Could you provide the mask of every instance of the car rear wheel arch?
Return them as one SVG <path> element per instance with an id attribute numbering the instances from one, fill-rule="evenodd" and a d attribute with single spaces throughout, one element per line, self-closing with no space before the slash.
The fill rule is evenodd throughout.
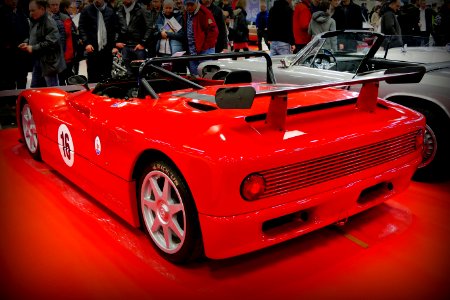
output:
<path id="1" fill-rule="evenodd" d="M 203 256 L 203 250 L 202 235 L 198 217 L 198 211 L 194 199 L 185 179 L 180 171 L 172 160 L 168 156 L 161 152 L 156 150 L 146 150 L 139 158 L 136 163 L 133 173 L 133 177 L 137 182 L 136 195 L 137 199 L 136 203 L 139 214 L 141 229 L 147 233 L 154 247 L 163 257 L 172 262 L 177 264 L 184 263 L 197 259 Z M 157 216 L 155 215 L 149 215 L 149 212 L 144 212 L 141 195 L 144 181 L 158 174 L 165 177 L 165 180 L 171 185 L 183 206 L 182 212 L 185 216 L 186 222 L 184 225 L 185 232 L 185 237 L 179 250 L 174 253 L 168 253 L 172 251 L 162 249 L 155 240 L 155 234 L 150 232 L 148 226 L 150 217 L 150 222 L 155 221 Z M 181 221 L 181 227 L 184 226 Z"/>
<path id="2" fill-rule="evenodd" d="M 132 174 L 132 179 L 136 180 L 140 180 L 139 179 L 143 172 L 146 167 L 150 162 L 160 160 L 168 161 L 172 164 L 174 164 L 172 160 L 166 155 L 162 152 L 157 150 L 148 149 L 141 153 L 137 160 L 136 161 Z"/>
<path id="3" fill-rule="evenodd" d="M 423 181 L 438 180 L 444 179 L 449 176 L 450 160 L 448 154 L 450 151 L 450 118 L 446 112 L 438 105 L 429 100 L 408 96 L 395 96 L 386 99 L 422 113 L 427 118 L 427 124 L 430 128 L 435 139 L 436 154 L 434 159 L 427 165 L 417 170 L 414 176 L 415 180 Z"/>

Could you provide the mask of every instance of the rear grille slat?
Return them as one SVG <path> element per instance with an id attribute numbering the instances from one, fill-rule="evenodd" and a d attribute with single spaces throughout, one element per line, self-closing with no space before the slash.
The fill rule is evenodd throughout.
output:
<path id="1" fill-rule="evenodd" d="M 330 160 L 334 157 L 343 155 L 344 154 L 352 155 L 354 153 L 359 153 L 362 151 L 375 147 L 382 147 L 384 150 L 384 144 L 396 145 L 394 144 L 399 140 L 405 142 L 409 141 L 414 143 L 415 141 L 415 133 L 412 133 L 405 135 L 402 140 L 401 137 L 394 138 L 393 137 L 392 142 L 388 142 L 392 140 L 385 141 L 378 143 L 361 147 L 359 148 L 348 150 L 344 152 L 328 155 L 330 156 L 328 156 L 315 159 L 313 160 L 317 162 L 324 161 L 328 162 Z M 286 169 L 290 170 L 290 168 L 300 165 L 307 164 L 311 161 L 305 161 L 307 162 L 298 163 L 276 168 L 269 170 L 265 171 L 266 173 L 265 174 L 275 173 L 279 173 L 281 169 Z M 409 136 L 411 139 L 410 141 L 408 138 Z"/>
<path id="2" fill-rule="evenodd" d="M 294 190 L 303 188 L 307 187 L 341 177 L 355 173 L 362 170 L 360 169 L 348 169 L 343 171 L 339 173 L 335 173 L 334 176 L 324 176 L 320 178 L 311 178 L 301 183 L 303 184 L 292 184 L 292 186 L 282 188 L 278 186 L 273 188 L 269 190 L 269 188 L 265 191 L 264 197 L 272 196 L 275 194 L 280 194 L 290 192 Z M 368 168 L 378 165 L 379 164 L 375 162 L 366 166 Z M 394 156 L 392 160 L 399 158 L 404 155 L 397 155 L 399 156 Z"/>
<path id="3" fill-rule="evenodd" d="M 328 167 L 332 167 L 337 164 L 343 165 L 347 163 L 356 163 L 365 159 L 364 154 L 358 154 L 357 158 L 351 155 L 343 155 L 344 158 L 338 157 L 333 158 L 328 161 L 324 160 L 311 168 L 306 164 L 293 168 L 289 172 L 289 170 L 275 174 L 268 175 L 267 177 L 265 176 L 266 180 L 276 180 L 281 177 L 288 175 L 295 175 L 295 173 L 302 173 L 306 168 L 309 171 L 322 168 L 324 166 Z M 388 151 L 391 149 L 397 149 L 391 152 L 394 153 L 397 151 L 402 151 L 401 147 L 416 147 L 411 143 L 405 143 L 402 145 L 397 145 L 383 150 Z M 380 152 L 372 152 L 365 156 L 368 157 L 378 157 Z"/>
<path id="4" fill-rule="evenodd" d="M 286 186 L 292 184 L 292 182 L 300 181 L 315 180 L 320 180 L 320 178 L 325 177 L 325 179 L 336 178 L 341 174 L 341 172 L 337 172 L 333 169 L 330 171 L 322 172 L 319 170 L 316 172 L 309 174 L 303 174 L 295 176 L 288 178 L 286 176 L 282 179 L 275 180 L 273 185 L 269 180 L 265 181 L 275 188 Z M 357 165 L 348 164 L 338 170 L 347 170 L 351 173 L 359 171 L 361 166 L 375 166 L 378 164 L 378 160 L 386 157 L 381 157 L 379 158 L 373 158 L 367 161 L 358 163 Z M 388 161 L 398 158 L 404 155 L 404 151 L 397 151 L 399 152 L 386 154 L 386 156 L 391 156 Z M 410 152 L 412 152 L 416 149 L 412 148 L 411 147 Z M 265 190 L 270 192 L 270 187 Z"/>
<path id="5" fill-rule="evenodd" d="M 301 179 L 302 176 L 311 176 L 319 173 L 323 173 L 323 167 L 327 167 L 327 169 L 333 170 L 333 168 L 344 168 L 348 166 L 353 167 L 360 165 L 373 160 L 378 160 L 386 158 L 386 156 L 393 156 L 398 153 L 402 153 L 406 150 L 405 149 L 398 149 L 394 151 L 391 151 L 381 155 L 371 155 L 366 158 L 361 157 L 357 159 L 353 160 L 346 160 L 341 162 L 337 161 L 333 161 L 332 163 L 326 165 L 322 164 L 309 168 L 305 167 L 301 170 L 296 170 L 290 173 L 283 172 L 283 175 L 267 177 L 265 177 L 266 181 L 274 181 L 281 182 L 289 180 Z M 412 148 L 409 150 L 414 151 L 415 147 L 411 144 L 404 148 Z"/>
<path id="6" fill-rule="evenodd" d="M 266 190 L 261 198 L 282 194 L 352 174 L 399 158 L 414 152 L 416 149 L 416 140 L 417 132 L 412 132 L 407 134 L 380 142 L 360 147 L 318 158 L 309 160 L 259 172 L 266 179 Z"/>

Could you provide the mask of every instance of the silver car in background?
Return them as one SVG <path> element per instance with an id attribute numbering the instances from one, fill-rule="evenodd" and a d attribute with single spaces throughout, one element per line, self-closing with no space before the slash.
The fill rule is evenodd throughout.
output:
<path id="1" fill-rule="evenodd" d="M 391 85 L 381 82 L 378 96 L 416 110 L 425 115 L 427 120 L 427 130 L 424 141 L 426 145 L 422 164 L 415 175 L 415 179 L 421 180 L 438 179 L 449 175 L 450 163 L 450 47 L 412 47 L 390 48 L 389 41 L 398 37 L 385 36 L 379 33 L 368 31 L 335 31 L 324 33 L 315 37 L 304 49 L 295 55 L 279 56 L 273 57 L 273 70 L 277 83 L 305 84 L 332 81 L 337 81 L 366 76 L 381 74 L 387 69 L 402 67 L 424 66 L 427 72 L 419 84 L 411 84 Z M 250 72 L 254 82 L 264 82 L 266 73 L 265 63 L 259 59 L 253 58 L 242 60 L 224 60 L 203 62 L 199 67 L 199 74 L 206 78 L 215 79 L 224 79 L 229 72 L 237 70 L 246 70 Z M 360 87 L 342 87 L 357 91 Z"/>

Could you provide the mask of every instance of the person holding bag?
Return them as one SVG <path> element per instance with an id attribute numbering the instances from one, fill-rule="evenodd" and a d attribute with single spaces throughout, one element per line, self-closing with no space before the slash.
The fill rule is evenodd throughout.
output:
<path id="1" fill-rule="evenodd" d="M 181 24 L 183 24 L 183 16 L 179 13 L 174 12 L 174 4 L 173 0 L 164 0 L 162 12 L 158 17 L 156 23 L 157 32 L 155 33 L 157 42 L 156 43 L 156 50 L 157 56 L 170 56 L 178 52 L 183 52 L 184 30 Z"/>

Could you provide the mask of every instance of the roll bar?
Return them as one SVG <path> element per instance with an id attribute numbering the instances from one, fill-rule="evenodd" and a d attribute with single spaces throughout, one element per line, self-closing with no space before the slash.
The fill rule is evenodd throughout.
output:
<path id="1" fill-rule="evenodd" d="M 266 82 L 270 84 L 275 84 L 276 82 L 272 67 L 272 61 L 270 57 L 266 52 L 260 51 L 248 51 L 244 52 L 238 52 L 209 54 L 199 55 L 190 55 L 174 57 L 160 57 L 150 58 L 145 61 L 140 65 L 139 69 L 138 78 L 139 83 L 141 79 L 150 68 L 158 72 L 161 72 L 161 68 L 155 68 L 154 65 L 159 66 L 165 63 L 167 63 L 197 61 L 215 60 L 228 58 L 251 57 L 264 57 L 266 61 Z M 175 79 L 176 80 L 180 80 L 182 77 L 170 71 L 165 70 L 164 74 Z M 197 89 L 199 88 L 196 84 L 192 82 L 192 87 Z M 188 81 L 187 79 L 184 80 Z"/>

